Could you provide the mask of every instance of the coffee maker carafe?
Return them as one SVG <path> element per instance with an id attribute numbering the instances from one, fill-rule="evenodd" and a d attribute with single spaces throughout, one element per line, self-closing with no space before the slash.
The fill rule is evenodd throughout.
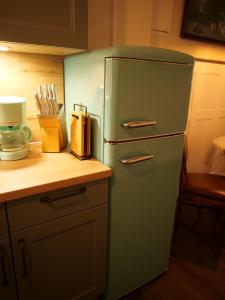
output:
<path id="1" fill-rule="evenodd" d="M 24 125 L 26 118 L 26 99 L 18 97 L 10 96 L 1 96 L 0 99 L 0 160 L 16 160 L 24 158 L 28 155 L 29 147 L 29 143 L 31 140 L 32 133 L 30 128 Z"/>

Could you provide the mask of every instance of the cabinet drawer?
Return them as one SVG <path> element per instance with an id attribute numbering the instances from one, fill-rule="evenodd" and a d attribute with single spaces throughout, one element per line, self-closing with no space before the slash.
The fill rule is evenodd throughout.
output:
<path id="1" fill-rule="evenodd" d="M 102 180 L 93 182 L 83 185 L 79 185 L 45 193 L 34 196 L 21 199 L 7 203 L 10 232 L 12 232 L 57 218 L 96 206 L 107 202 L 108 192 L 108 184 L 107 180 Z"/>
<path id="2" fill-rule="evenodd" d="M 0 235 L 6 234 L 8 232 L 7 227 L 6 215 L 4 205 L 2 205 L 4 204 L 0 205 Z"/>

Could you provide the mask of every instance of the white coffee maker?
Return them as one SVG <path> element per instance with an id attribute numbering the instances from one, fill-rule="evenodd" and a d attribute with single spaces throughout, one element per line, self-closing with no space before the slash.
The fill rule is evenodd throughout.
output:
<path id="1" fill-rule="evenodd" d="M 26 122 L 26 100 L 27 99 L 13 96 L 0 96 L 0 160 L 18 160 L 24 158 L 28 155 L 29 147 L 29 143 L 31 140 L 32 133 L 30 128 L 24 125 Z"/>

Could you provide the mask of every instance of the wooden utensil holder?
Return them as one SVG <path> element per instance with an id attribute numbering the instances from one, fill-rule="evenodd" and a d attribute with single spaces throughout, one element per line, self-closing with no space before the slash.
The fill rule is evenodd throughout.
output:
<path id="1" fill-rule="evenodd" d="M 45 152 L 59 152 L 65 148 L 67 142 L 66 141 L 66 134 L 65 117 L 64 106 L 62 103 L 60 106 L 59 114 L 55 115 L 43 115 L 39 114 L 37 115 L 39 122 L 41 131 L 42 147 L 42 151 Z"/>

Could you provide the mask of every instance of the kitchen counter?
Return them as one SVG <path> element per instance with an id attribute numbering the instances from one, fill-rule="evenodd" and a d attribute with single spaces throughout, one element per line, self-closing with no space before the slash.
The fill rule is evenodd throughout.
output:
<path id="1" fill-rule="evenodd" d="M 67 187 L 74 185 L 81 184 L 110 177 L 112 173 L 111 169 L 100 162 L 94 159 L 80 161 L 66 150 L 60 153 L 42 153 L 41 148 L 41 143 L 31 143 L 29 156 L 25 159 L 14 161 L 0 161 L 0 175 L 1 179 L 0 186 L 0 203 L 49 191 Z"/>

